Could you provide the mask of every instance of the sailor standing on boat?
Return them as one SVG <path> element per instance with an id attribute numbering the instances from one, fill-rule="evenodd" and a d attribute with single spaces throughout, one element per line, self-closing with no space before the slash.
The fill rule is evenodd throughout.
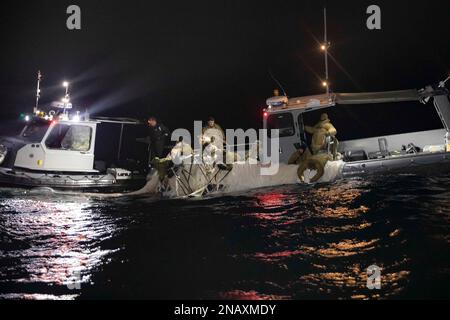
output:
<path id="1" fill-rule="evenodd" d="M 312 127 L 310 126 L 305 126 L 305 131 L 312 134 L 311 151 L 313 155 L 315 155 L 321 152 L 328 152 L 327 147 L 329 140 L 334 139 L 337 133 L 336 129 L 331 122 L 327 114 L 323 112 L 320 117 L 320 121 Z M 333 155 L 338 150 L 332 150 Z M 334 143 L 334 147 L 336 148 L 336 143 Z"/>
<path id="2" fill-rule="evenodd" d="M 168 128 L 161 123 L 159 123 L 155 117 L 150 117 L 148 120 L 150 145 L 149 147 L 150 151 L 150 155 L 149 160 L 153 160 L 155 157 L 160 158 L 164 158 L 164 150 L 168 141 L 170 132 Z"/>

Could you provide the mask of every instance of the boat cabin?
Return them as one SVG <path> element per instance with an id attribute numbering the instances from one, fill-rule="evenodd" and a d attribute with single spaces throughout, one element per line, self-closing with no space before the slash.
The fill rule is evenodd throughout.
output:
<path id="1" fill-rule="evenodd" d="M 321 114 L 326 112 L 337 131 L 338 151 L 346 162 L 385 158 L 390 156 L 408 153 L 446 151 L 445 141 L 450 123 L 450 103 L 448 97 L 448 90 L 442 87 L 434 88 L 428 87 L 421 90 L 408 90 L 381 92 L 351 93 L 334 93 L 291 98 L 284 96 L 275 96 L 267 100 L 267 107 L 263 112 L 263 125 L 265 129 L 275 129 L 279 129 L 280 162 L 287 163 L 291 154 L 299 148 L 302 142 L 310 146 L 311 136 L 305 132 L 305 125 L 314 126 L 319 120 Z M 412 126 L 410 119 L 414 119 L 418 126 Z M 425 117 L 432 117 L 427 122 L 421 120 Z M 394 115 L 390 120 L 385 114 Z M 382 111 L 389 110 L 389 114 Z"/>
<path id="2" fill-rule="evenodd" d="M 106 118 L 98 118 L 90 119 L 75 115 L 52 120 L 38 116 L 29 118 L 26 125 L 17 138 L 23 145 L 18 148 L 14 160 L 13 167 L 37 171 L 76 172 L 91 173 L 103 171 L 98 165 L 98 161 L 96 144 L 98 143 L 97 134 L 99 127 L 105 124 L 120 125 L 120 133 L 117 138 L 109 136 L 108 141 L 118 140 L 117 157 L 116 161 L 120 159 L 120 155 L 123 143 L 124 125 L 136 125 L 140 123 L 138 120 L 128 119 Z M 106 168 L 106 164 L 101 167 Z"/>
<path id="3" fill-rule="evenodd" d="M 54 120 L 50 121 L 36 117 L 31 120 L 25 127 L 19 136 L 28 143 L 18 150 L 15 158 L 14 167 L 32 170 L 49 171 L 95 172 L 94 165 L 94 155 L 96 130 L 98 122 L 90 120 L 85 121 L 63 120 Z"/>

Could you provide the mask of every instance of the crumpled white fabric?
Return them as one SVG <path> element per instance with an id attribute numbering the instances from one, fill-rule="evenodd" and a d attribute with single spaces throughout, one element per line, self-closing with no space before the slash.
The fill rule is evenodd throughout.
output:
<path id="1" fill-rule="evenodd" d="M 345 162 L 341 160 L 336 160 L 338 161 L 328 161 L 325 166 L 324 171 L 324 175 L 316 182 L 330 182 L 336 180 L 340 175 Z M 315 170 L 306 169 L 304 173 L 305 183 L 310 183 L 311 180 L 315 175 L 317 171 Z"/>

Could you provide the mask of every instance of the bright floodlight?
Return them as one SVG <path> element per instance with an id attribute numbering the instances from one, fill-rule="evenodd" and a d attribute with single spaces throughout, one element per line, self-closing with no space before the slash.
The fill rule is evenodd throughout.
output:
<path id="1" fill-rule="evenodd" d="M 321 50 L 323 50 L 323 52 L 326 48 L 326 46 L 325 45 L 321 45 Z"/>
<path id="2" fill-rule="evenodd" d="M 67 88 L 69 85 L 70 84 L 66 81 L 64 81 L 63 84 L 63 86 Z"/>
<path id="3" fill-rule="evenodd" d="M 323 83 L 322 81 L 322 85 L 325 87 L 329 85 L 328 84 L 325 80 Z"/>

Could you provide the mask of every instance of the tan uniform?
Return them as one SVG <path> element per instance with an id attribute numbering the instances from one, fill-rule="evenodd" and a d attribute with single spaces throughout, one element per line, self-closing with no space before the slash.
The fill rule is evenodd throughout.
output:
<path id="1" fill-rule="evenodd" d="M 226 139 L 225 138 L 225 134 L 224 131 L 221 127 L 221 126 L 216 123 L 215 122 L 214 126 L 210 127 L 211 126 L 206 126 L 202 128 L 202 133 L 204 136 L 206 132 L 206 135 L 208 135 L 207 131 L 210 130 L 212 131 L 210 132 L 217 131 L 218 131 L 222 133 L 222 140 Z"/>
<path id="2" fill-rule="evenodd" d="M 299 151 L 301 150 L 296 151 L 292 154 L 288 160 L 288 164 L 300 164 L 307 160 L 310 156 L 311 158 L 311 153 L 308 148 L 303 152 Z"/>
<path id="3" fill-rule="evenodd" d="M 336 136 L 337 132 L 336 128 L 333 125 L 326 114 L 321 114 L 321 120 L 313 127 L 309 126 L 305 126 L 305 131 L 312 134 L 311 150 L 313 155 L 317 154 L 320 150 L 325 150 L 326 146 L 326 136 L 332 136 L 332 137 Z"/>
<path id="4" fill-rule="evenodd" d="M 159 176 L 160 181 L 164 181 L 167 176 L 169 168 L 175 163 L 177 165 L 181 163 L 183 156 L 187 156 L 193 153 L 193 151 L 190 145 L 186 143 L 182 142 L 178 142 L 172 149 L 168 156 L 164 158 L 160 158 L 156 157 L 152 160 L 152 164 L 157 171 Z"/>
<path id="5" fill-rule="evenodd" d="M 166 179 L 168 173 L 168 169 L 169 169 L 172 163 L 172 161 L 168 158 L 163 158 L 161 159 L 157 157 L 155 157 L 151 162 L 153 166 L 156 170 L 158 174 L 160 182 Z"/>
<path id="6" fill-rule="evenodd" d="M 323 176 L 324 172 L 324 168 L 326 164 L 332 158 L 327 154 L 310 155 L 312 154 L 308 149 L 304 152 L 296 151 L 290 157 L 287 164 L 298 164 L 299 166 L 297 172 L 298 177 L 302 181 L 304 181 L 304 172 L 306 169 L 315 170 L 317 171 L 316 175 L 309 181 L 313 183 L 316 182 Z"/>

